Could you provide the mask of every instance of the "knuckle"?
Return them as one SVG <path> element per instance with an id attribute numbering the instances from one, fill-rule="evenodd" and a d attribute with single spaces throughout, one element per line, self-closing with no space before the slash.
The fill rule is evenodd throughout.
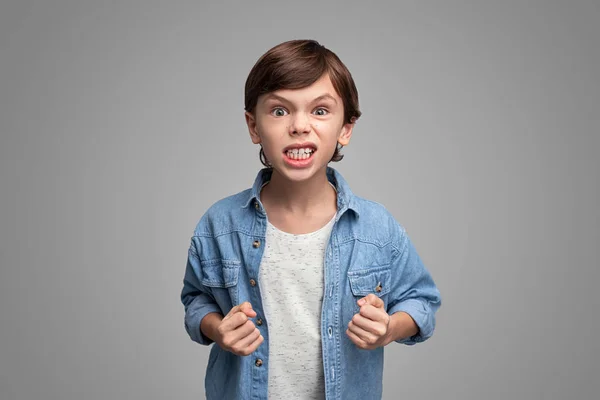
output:
<path id="1" fill-rule="evenodd" d="M 229 334 L 228 337 L 227 341 L 230 347 L 231 347 L 235 346 L 238 341 L 234 336 L 233 338 L 233 334 Z"/>

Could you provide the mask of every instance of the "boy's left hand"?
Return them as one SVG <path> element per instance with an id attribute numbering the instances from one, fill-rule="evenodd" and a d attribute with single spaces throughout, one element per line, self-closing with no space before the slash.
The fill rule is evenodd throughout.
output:
<path id="1" fill-rule="evenodd" d="M 374 349 L 385 345 L 389 342 L 390 324 L 391 317 L 387 313 L 384 308 L 384 303 L 382 299 L 373 294 L 370 294 L 365 297 L 361 298 L 357 302 L 360 307 L 359 313 L 355 314 L 349 323 L 346 332 L 352 342 L 358 347 L 362 349 Z"/>

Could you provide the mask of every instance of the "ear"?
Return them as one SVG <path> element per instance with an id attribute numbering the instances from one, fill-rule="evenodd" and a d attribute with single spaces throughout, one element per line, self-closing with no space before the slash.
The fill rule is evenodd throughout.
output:
<path id="1" fill-rule="evenodd" d="M 253 114 L 249 112 L 245 112 L 245 118 L 248 128 L 251 139 L 254 144 L 258 144 L 261 143 L 261 139 L 256 128 L 256 120 Z"/>
<path id="2" fill-rule="evenodd" d="M 355 122 L 355 118 L 353 118 L 351 123 L 347 123 L 343 125 L 342 129 L 338 138 L 338 143 L 343 146 L 347 146 L 350 140 Z"/>

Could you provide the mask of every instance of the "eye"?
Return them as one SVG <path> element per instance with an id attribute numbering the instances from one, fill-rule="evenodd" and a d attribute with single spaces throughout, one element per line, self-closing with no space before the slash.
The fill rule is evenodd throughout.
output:
<path id="1" fill-rule="evenodd" d="M 321 116 L 327 115 L 329 113 L 327 109 L 320 107 L 315 110 L 316 115 Z"/>
<path id="2" fill-rule="evenodd" d="M 271 110 L 271 115 L 273 115 L 277 117 L 279 117 L 287 115 L 287 111 L 284 108 L 280 107 L 275 107 L 275 108 Z"/>

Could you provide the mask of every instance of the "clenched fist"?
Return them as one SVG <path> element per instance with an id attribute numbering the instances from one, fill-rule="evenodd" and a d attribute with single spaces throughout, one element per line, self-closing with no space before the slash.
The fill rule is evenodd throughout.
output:
<path id="1" fill-rule="evenodd" d="M 232 308 L 228 314 L 223 318 L 217 328 L 217 334 L 215 340 L 220 347 L 234 354 L 241 356 L 247 356 L 254 352 L 263 341 L 264 339 L 260 332 L 253 322 L 249 318 L 255 317 L 256 313 L 249 302 L 245 302 Z"/>
<path id="2" fill-rule="evenodd" d="M 359 348 L 369 350 L 384 346 L 389 343 L 390 323 L 391 318 L 384 309 L 384 301 L 372 293 L 357 301 L 360 308 L 359 313 L 355 314 L 349 323 L 346 333 L 352 342 Z"/>

